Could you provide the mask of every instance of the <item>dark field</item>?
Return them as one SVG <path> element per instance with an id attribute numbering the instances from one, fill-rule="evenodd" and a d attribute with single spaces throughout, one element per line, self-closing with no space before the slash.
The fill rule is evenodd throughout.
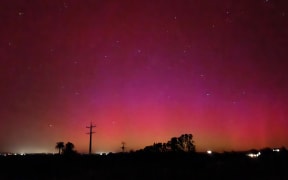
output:
<path id="1" fill-rule="evenodd" d="M 288 180 L 288 157 L 287 152 L 272 153 L 262 154 L 257 158 L 252 159 L 248 157 L 243 153 L 227 153 L 210 155 L 198 153 L 139 153 L 99 155 L 77 155 L 73 156 L 53 155 L 36 155 L 14 156 L 0 156 L 1 172 L 0 180 L 17 180 L 60 179 L 134 179 L 237 179 L 241 180 L 252 179 L 283 179 Z"/>

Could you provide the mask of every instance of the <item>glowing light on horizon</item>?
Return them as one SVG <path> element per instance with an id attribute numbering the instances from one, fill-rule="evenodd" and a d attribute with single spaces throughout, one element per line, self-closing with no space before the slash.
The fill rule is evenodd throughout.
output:
<path id="1" fill-rule="evenodd" d="M 256 153 L 250 153 L 246 155 L 249 156 L 251 158 L 256 158 L 260 156 L 261 154 L 261 152 L 257 152 L 259 153 L 254 154 Z"/>
<path id="2" fill-rule="evenodd" d="M 207 150 L 207 154 L 212 154 L 212 151 L 211 150 Z"/>

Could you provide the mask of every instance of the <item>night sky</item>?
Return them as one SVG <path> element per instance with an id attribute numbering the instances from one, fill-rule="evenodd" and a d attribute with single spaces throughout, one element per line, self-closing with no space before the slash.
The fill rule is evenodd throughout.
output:
<path id="1" fill-rule="evenodd" d="M 193 134 L 197 151 L 228 151 L 247 150 L 257 148 L 288 146 L 288 74 L 288 0 L 123 0 L 0 0 L 0 73 L 0 152 L 57 152 L 55 146 L 57 141 L 72 142 L 78 152 L 88 153 L 89 136 L 87 127 L 92 121 L 95 125 L 93 137 L 93 152 L 114 152 L 121 151 L 121 141 L 126 142 L 127 150 L 137 150 L 157 142 L 166 142 L 172 137 L 177 137 L 185 133 Z"/>

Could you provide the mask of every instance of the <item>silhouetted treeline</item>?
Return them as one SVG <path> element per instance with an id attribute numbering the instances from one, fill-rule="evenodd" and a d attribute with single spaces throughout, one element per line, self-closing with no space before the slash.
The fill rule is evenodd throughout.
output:
<path id="1" fill-rule="evenodd" d="M 154 143 L 154 144 L 150 146 L 147 146 L 142 150 L 139 151 L 151 152 L 190 152 L 195 152 L 195 147 L 192 134 L 182 134 L 181 136 L 177 137 L 172 137 L 171 140 L 166 143 Z"/>
<path id="2" fill-rule="evenodd" d="M 73 143 L 69 142 L 68 141 L 65 145 L 64 142 L 57 142 L 55 148 L 58 149 L 58 154 L 61 155 L 59 154 L 70 155 L 75 155 L 78 153 L 76 152 L 78 151 L 74 150 L 75 146 Z"/>

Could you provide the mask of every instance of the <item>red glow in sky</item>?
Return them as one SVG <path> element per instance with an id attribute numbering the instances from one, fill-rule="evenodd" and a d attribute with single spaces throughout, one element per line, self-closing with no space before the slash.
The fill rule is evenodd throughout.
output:
<path id="1" fill-rule="evenodd" d="M 216 1 L 208 0 L 136 0 L 45 0 L 39 1 L 5 0 L 0 2 L 1 35 L 0 50 L 0 69 L 1 75 L 0 102 L 0 151 L 25 152 L 56 152 L 55 146 L 58 141 L 73 142 L 77 151 L 87 153 L 89 140 L 87 125 L 92 121 L 96 126 L 93 136 L 93 151 L 121 151 L 121 142 L 125 141 L 128 149 L 136 150 L 157 142 L 166 142 L 172 137 L 187 133 L 193 133 L 197 152 L 209 149 L 216 151 L 244 150 L 256 148 L 288 146 L 287 134 L 288 130 L 288 81 L 287 77 L 288 21 L 288 3 L 284 0 L 245 0 L 241 1 L 227 0 Z"/>

